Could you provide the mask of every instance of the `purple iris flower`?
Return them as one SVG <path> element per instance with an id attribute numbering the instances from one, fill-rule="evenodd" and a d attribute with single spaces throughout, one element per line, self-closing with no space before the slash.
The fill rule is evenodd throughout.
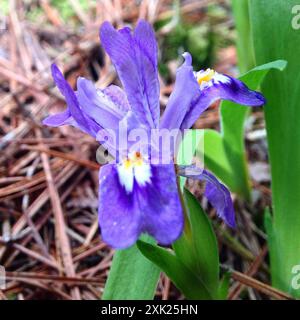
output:
<path id="1" fill-rule="evenodd" d="M 226 99 L 249 106 L 262 106 L 265 101 L 262 95 L 249 89 L 241 82 L 228 76 L 222 75 L 212 70 L 193 72 L 191 57 L 188 53 L 184 54 L 185 61 L 177 72 L 175 86 L 163 115 L 160 120 L 159 85 L 157 63 L 157 45 L 153 29 L 146 21 L 139 21 L 134 31 L 126 27 L 118 31 L 114 29 L 110 23 L 106 22 L 100 27 L 100 37 L 102 45 L 110 57 L 117 71 L 124 89 L 112 85 L 102 90 L 95 88 L 92 82 L 83 78 L 78 78 L 76 92 L 74 92 L 57 67 L 52 64 L 52 73 L 55 83 L 66 100 L 67 108 L 64 112 L 51 116 L 44 120 L 44 124 L 51 126 L 72 125 L 101 141 L 107 130 L 108 137 L 110 131 L 118 132 L 123 122 L 127 124 L 127 130 L 142 128 L 147 131 L 166 129 L 177 129 L 182 130 L 190 128 L 200 115 L 217 99 Z M 99 221 L 103 240 L 115 248 L 125 248 L 135 243 L 141 233 L 149 233 L 162 245 L 169 245 L 181 235 L 184 223 L 181 201 L 178 193 L 177 180 L 174 163 L 164 164 L 154 164 L 149 156 L 140 149 L 135 149 L 129 144 L 125 150 L 117 150 L 119 156 L 116 164 L 107 164 L 101 167 L 99 177 Z M 206 181 L 205 196 L 216 209 L 219 216 L 231 227 L 235 226 L 233 206 L 229 190 L 207 171 L 181 167 L 179 171 L 183 176 Z M 107 147 L 111 153 L 113 148 Z M 176 155 L 169 153 L 171 158 Z"/>

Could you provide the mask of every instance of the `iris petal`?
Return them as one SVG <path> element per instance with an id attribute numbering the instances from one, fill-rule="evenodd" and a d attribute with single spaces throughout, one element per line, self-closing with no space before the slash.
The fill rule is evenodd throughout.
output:
<path id="1" fill-rule="evenodd" d="M 142 123 L 152 128 L 158 126 L 159 116 L 159 86 L 157 66 L 157 47 L 154 33 L 150 25 L 144 21 L 140 21 L 133 35 L 132 36 L 130 28 L 124 28 L 118 31 L 113 28 L 111 24 L 107 22 L 103 23 L 100 29 L 100 36 L 101 42 L 116 68 L 118 74 L 126 92 L 128 100 L 132 109 Z"/>
<path id="2" fill-rule="evenodd" d="M 68 83 L 56 65 L 52 63 L 51 69 L 53 78 L 62 95 L 65 97 L 67 105 L 67 109 L 62 113 L 58 115 L 52 116 L 44 120 L 44 124 L 57 126 L 67 124 L 71 124 L 79 128 L 83 131 L 95 137 L 97 132 L 101 128 L 93 120 L 84 114 L 80 107 L 76 96 L 73 90 Z"/>
<path id="3" fill-rule="evenodd" d="M 100 171 L 99 204 L 99 219 L 103 240 L 115 248 L 119 249 L 128 247 L 135 243 L 141 233 L 146 232 L 151 235 L 160 243 L 164 245 L 168 245 L 175 241 L 180 235 L 183 229 L 183 215 L 177 189 L 176 176 L 174 170 L 174 165 L 151 166 L 152 175 L 151 181 L 141 186 L 135 180 L 132 192 L 126 192 L 125 187 L 121 185 L 118 175 L 117 167 L 114 165 L 105 165 Z"/>
<path id="4" fill-rule="evenodd" d="M 99 182 L 99 205 L 98 209 L 99 215 L 99 221 L 101 229 L 101 233 L 103 240 L 111 246 L 119 249 L 126 248 L 134 244 L 138 238 L 141 232 L 141 228 L 142 212 L 140 211 L 139 204 L 136 197 L 137 195 L 135 192 L 127 193 L 122 185 L 120 184 L 116 166 L 114 165 L 105 165 L 100 169 Z"/>
<path id="5" fill-rule="evenodd" d="M 174 169 L 174 164 L 168 165 L 151 165 L 152 177 L 151 184 L 149 184 L 144 188 L 140 190 L 139 197 L 140 208 L 144 216 L 143 230 L 153 236 L 160 244 L 169 245 L 179 238 L 183 230 L 184 222 L 182 207 L 178 193 L 175 170 Z"/>
<path id="6" fill-rule="evenodd" d="M 121 88 L 115 85 L 110 85 L 102 90 L 104 94 L 110 97 L 110 98 L 114 103 L 122 112 L 126 112 L 130 110 L 130 106 L 125 93 Z"/>
<path id="7" fill-rule="evenodd" d="M 225 223 L 229 226 L 233 228 L 235 227 L 235 218 L 234 209 L 230 193 L 226 186 L 219 182 L 217 178 L 206 170 L 204 170 L 193 165 L 191 166 L 180 166 L 178 174 L 184 177 L 198 180 L 206 182 L 205 195 L 208 200 L 211 204 L 216 210 L 218 216 L 223 219 Z"/>
<path id="8" fill-rule="evenodd" d="M 83 111 L 103 128 L 117 129 L 119 121 L 124 115 L 124 113 L 107 94 L 99 90 L 97 91 L 93 83 L 86 79 L 80 77 L 77 81 L 77 97 L 80 105 Z"/>
<path id="9" fill-rule="evenodd" d="M 178 129 L 180 128 L 185 116 L 189 110 L 194 100 L 199 98 L 200 94 L 199 86 L 195 78 L 192 65 L 191 66 L 192 59 L 189 53 L 184 54 L 185 61 L 181 67 L 177 71 L 176 76 L 176 80 L 174 89 L 171 94 L 165 110 L 161 119 L 160 128 L 170 129 Z"/>
<path id="10" fill-rule="evenodd" d="M 228 76 L 219 74 L 206 85 L 202 86 L 201 90 L 192 67 L 192 59 L 189 53 L 184 53 L 185 63 L 177 70 L 175 86 L 173 91 L 169 99 L 167 106 L 160 123 L 160 128 L 165 128 L 172 129 L 176 128 L 185 129 L 189 129 L 206 109 L 216 101 L 220 99 L 232 101 L 236 103 L 248 106 L 262 106 L 266 102 L 263 96 L 258 92 L 249 89 L 245 84 L 238 80 Z"/>
<path id="11" fill-rule="evenodd" d="M 52 115 L 43 120 L 43 124 L 46 125 L 56 127 L 61 126 L 67 124 L 68 124 L 73 121 L 71 120 L 73 119 L 68 108 L 66 110 L 60 113 Z"/>
<path id="12" fill-rule="evenodd" d="M 264 105 L 266 103 L 265 99 L 261 93 L 257 92 L 249 89 L 244 83 L 237 79 L 235 79 L 226 75 L 219 75 L 215 79 L 211 80 L 211 84 L 203 89 L 198 97 L 196 97 L 191 104 L 189 110 L 186 114 L 184 119 L 181 125 L 181 129 L 189 129 L 206 109 L 216 101 L 220 99 L 225 100 L 229 100 L 238 104 L 242 105 L 255 107 Z"/>

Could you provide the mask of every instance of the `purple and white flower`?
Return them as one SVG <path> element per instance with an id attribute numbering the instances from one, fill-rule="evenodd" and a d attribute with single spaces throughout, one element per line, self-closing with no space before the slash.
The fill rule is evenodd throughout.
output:
<path id="1" fill-rule="evenodd" d="M 125 121 L 128 130 L 142 129 L 146 131 L 166 129 L 170 130 L 175 129 L 183 130 L 191 127 L 205 109 L 218 99 L 228 99 L 243 105 L 256 106 L 264 105 L 265 100 L 261 94 L 250 90 L 241 82 L 228 76 L 221 75 L 212 70 L 193 72 L 191 54 L 184 53 L 185 62 L 177 71 L 175 86 L 163 115 L 160 120 L 159 85 L 157 63 L 157 44 L 152 27 L 146 21 L 140 21 L 133 32 L 127 27 L 117 31 L 107 21 L 100 27 L 101 44 L 109 55 L 117 71 L 124 90 L 112 84 L 104 90 L 96 89 L 91 81 L 80 77 L 77 82 L 77 91 L 74 92 L 57 67 L 52 64 L 52 73 L 55 83 L 66 100 L 67 108 L 64 112 L 51 116 L 44 120 L 44 124 L 51 126 L 72 125 L 89 134 L 98 140 L 102 140 L 104 132 L 118 132 Z M 174 163 L 164 164 L 154 164 L 147 152 L 128 143 L 126 150 L 118 150 L 117 163 L 101 166 L 99 177 L 99 219 L 103 240 L 115 248 L 125 248 L 133 245 L 142 233 L 147 233 L 153 236 L 160 244 L 169 245 L 181 235 L 184 224 L 183 212 L 177 186 L 177 180 Z M 206 189 L 205 194 L 209 201 L 216 209 L 219 216 L 230 226 L 235 226 L 233 206 L 229 191 L 211 174 L 204 170 L 191 174 L 181 168 L 180 172 L 184 176 L 206 181 Z M 176 156 L 170 152 L 170 157 Z"/>

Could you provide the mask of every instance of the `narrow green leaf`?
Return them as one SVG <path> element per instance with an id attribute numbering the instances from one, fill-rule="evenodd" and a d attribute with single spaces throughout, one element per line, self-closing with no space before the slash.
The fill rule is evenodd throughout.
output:
<path id="1" fill-rule="evenodd" d="M 254 49 L 253 51 L 252 35 L 250 28 L 249 13 L 249 9 L 248 0 L 232 0 L 232 6 L 234 17 L 237 33 L 237 38 L 236 42 L 238 55 L 238 63 L 240 72 L 244 73 L 255 67 Z"/>
<path id="2" fill-rule="evenodd" d="M 293 11 L 299 4 L 299 0 L 250 0 L 250 13 L 256 59 L 259 64 L 276 59 L 286 59 L 288 64 L 284 72 L 280 73 L 275 72 L 267 76 L 262 86 L 262 90 L 269 103 L 264 107 L 271 167 L 272 183 L 273 213 L 272 233 L 275 242 L 272 238 L 271 250 L 275 250 L 273 256 L 277 256 L 277 258 L 270 261 L 277 264 L 276 268 L 272 267 L 272 281 L 273 285 L 292 294 L 296 297 L 300 297 L 300 291 L 292 287 L 293 267 L 300 264 L 300 196 L 300 150 L 299 146 L 300 136 L 300 110 L 299 106 L 300 96 L 299 60 L 300 54 L 300 31 L 295 28 L 295 22 L 297 22 L 297 10 Z"/>
<path id="3" fill-rule="evenodd" d="M 273 281 L 277 283 L 281 282 L 280 281 L 280 278 L 275 278 L 280 275 L 280 259 L 279 254 L 278 247 L 276 243 L 276 236 L 274 232 L 273 219 L 269 210 L 269 209 L 266 208 L 264 214 L 264 224 L 268 238 L 268 243 L 270 258 L 271 274 L 273 277 Z"/>
<path id="4" fill-rule="evenodd" d="M 230 272 L 226 272 L 223 276 L 222 281 L 221 279 L 218 292 L 218 296 L 219 300 L 227 300 L 229 289 L 230 281 L 231 277 L 231 273 Z"/>
<path id="5" fill-rule="evenodd" d="M 248 200 L 250 199 L 250 190 L 249 177 L 244 144 L 244 124 L 249 108 L 235 104 L 229 101 L 223 101 L 220 108 L 221 122 L 221 134 L 211 130 L 205 130 L 204 137 L 204 159 L 205 165 L 227 185 L 231 191 L 236 193 Z M 282 70 L 286 67 L 286 62 L 282 60 L 278 60 L 255 68 L 239 78 L 253 90 L 257 89 L 268 72 L 272 69 Z M 201 152 L 198 151 L 201 157 Z"/>
<path id="6" fill-rule="evenodd" d="M 219 260 L 217 240 L 210 221 L 197 200 L 187 189 L 184 189 L 184 197 L 188 211 L 189 224 L 191 229 L 187 229 L 179 240 L 174 243 L 173 247 L 178 258 L 182 262 L 199 277 L 214 297 L 217 297 L 217 293 L 219 284 Z"/>
<path id="7" fill-rule="evenodd" d="M 109 275 L 102 298 L 105 300 L 146 300 L 153 299 L 159 278 L 160 272 L 159 268 L 141 254 L 141 253 L 135 244 L 134 246 L 124 250 L 117 250 L 114 256 L 111 268 Z M 143 239 L 154 244 L 154 240 L 149 237 L 144 236 Z"/>
<path id="8" fill-rule="evenodd" d="M 184 294 L 186 298 L 191 299 L 212 299 L 212 295 L 210 294 L 208 290 L 199 278 L 190 270 L 172 253 L 166 249 L 142 241 L 138 241 L 137 245 L 141 252 L 150 260 L 162 269 L 166 274 L 173 282 L 180 291 Z"/>

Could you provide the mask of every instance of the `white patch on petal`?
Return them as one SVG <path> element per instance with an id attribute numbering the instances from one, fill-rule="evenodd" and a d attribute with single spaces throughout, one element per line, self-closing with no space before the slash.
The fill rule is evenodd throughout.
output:
<path id="1" fill-rule="evenodd" d="M 222 84 L 230 83 L 231 81 L 231 79 L 227 76 L 216 72 L 214 77 L 213 80 L 217 81 L 215 82 L 224 83 Z"/>
<path id="2" fill-rule="evenodd" d="M 134 169 L 134 176 L 137 182 L 140 186 L 145 186 L 147 182 L 148 183 L 149 183 L 151 179 L 151 168 L 149 163 L 147 163 L 143 162 L 139 164 L 135 164 Z"/>
<path id="3" fill-rule="evenodd" d="M 122 164 L 118 165 L 117 169 L 120 183 L 125 189 L 127 193 L 131 193 L 133 189 L 134 179 L 133 165 L 132 164 L 130 160 L 125 160 Z"/>
<path id="4" fill-rule="evenodd" d="M 139 186 L 144 186 L 151 181 L 151 167 L 149 163 L 145 161 L 140 152 L 134 152 L 129 155 L 129 158 L 124 160 L 122 164 L 118 165 L 117 169 L 120 183 L 126 189 L 127 193 L 131 193 L 133 189 L 134 181 L 136 181 Z"/>

